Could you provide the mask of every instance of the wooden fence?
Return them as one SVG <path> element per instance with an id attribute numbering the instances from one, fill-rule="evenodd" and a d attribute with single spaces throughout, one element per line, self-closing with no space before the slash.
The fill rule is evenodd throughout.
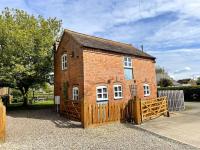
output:
<path id="1" fill-rule="evenodd" d="M 6 119 L 6 109 L 4 105 L 2 103 L 0 99 L 0 142 L 4 142 L 5 140 L 5 133 Z"/>
<path id="2" fill-rule="evenodd" d="M 167 96 L 168 102 L 168 107 L 169 111 L 180 111 L 185 109 L 184 100 L 184 94 L 183 90 L 162 90 L 158 91 L 158 96 Z"/>
<path id="3" fill-rule="evenodd" d="M 159 97 L 159 98 L 143 100 L 141 100 L 141 120 L 142 122 L 148 120 L 158 117 L 162 115 L 167 115 L 168 111 L 168 108 L 167 97 Z"/>
<path id="4" fill-rule="evenodd" d="M 104 104 L 88 104 L 87 102 L 81 101 L 67 100 L 65 103 L 65 110 L 63 114 L 69 119 L 71 120 L 80 121 L 82 124 L 84 128 L 96 126 L 113 122 L 122 122 L 126 121 L 133 122 L 133 121 L 137 124 L 142 124 L 140 123 L 160 116 L 161 115 L 168 115 L 167 97 L 159 97 L 159 98 L 144 100 L 139 99 L 135 98 L 132 100 L 127 101 L 129 102 L 110 103 Z"/>
<path id="5" fill-rule="evenodd" d="M 79 101 L 70 100 L 66 100 L 64 103 L 64 111 L 61 113 L 64 114 L 68 119 L 76 121 L 81 121 L 81 102 Z"/>
<path id="6" fill-rule="evenodd" d="M 125 118 L 127 114 L 125 107 L 125 103 L 117 103 L 99 104 L 86 104 L 85 102 L 84 107 L 84 117 L 85 115 L 84 122 L 84 127 L 95 126 L 108 123 L 111 122 L 120 121 L 124 121 Z"/>

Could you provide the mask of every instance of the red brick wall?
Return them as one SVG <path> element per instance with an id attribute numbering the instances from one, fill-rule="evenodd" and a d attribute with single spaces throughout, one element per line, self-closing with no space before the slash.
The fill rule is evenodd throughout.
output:
<path id="1" fill-rule="evenodd" d="M 54 74 L 55 78 L 54 81 L 55 85 L 54 90 L 54 95 L 57 96 L 61 96 L 61 112 L 63 109 L 63 97 L 64 99 L 63 92 L 63 83 L 66 82 L 68 83 L 68 99 L 72 99 L 72 90 L 73 86 L 77 86 L 79 89 L 79 96 L 81 100 L 83 97 L 83 69 L 82 52 L 80 47 L 71 37 L 71 36 L 66 33 L 65 33 L 63 37 L 55 55 L 54 64 Z M 67 55 L 68 64 L 68 68 L 66 70 L 62 70 L 61 65 L 61 58 L 64 53 L 68 54 Z M 72 56 L 72 52 L 74 51 L 74 56 Z"/>
<path id="2" fill-rule="evenodd" d="M 119 54 L 110 54 L 99 51 L 84 50 L 83 52 L 84 70 L 84 100 L 88 101 L 90 103 L 96 103 L 96 87 L 99 85 L 106 85 L 108 88 L 108 97 L 110 102 L 117 101 L 115 102 L 125 101 L 129 100 L 131 97 L 130 88 L 129 90 L 129 85 L 133 84 L 135 79 L 137 86 L 137 96 L 141 98 L 155 98 L 157 95 L 156 81 L 155 70 L 155 64 L 152 60 L 133 57 L 132 58 L 134 80 L 125 80 L 123 62 L 124 56 Z M 118 83 L 122 84 L 123 92 L 123 98 L 120 100 L 114 100 L 113 85 Z M 143 84 L 146 83 L 150 85 L 151 95 L 147 97 L 144 97 Z"/>

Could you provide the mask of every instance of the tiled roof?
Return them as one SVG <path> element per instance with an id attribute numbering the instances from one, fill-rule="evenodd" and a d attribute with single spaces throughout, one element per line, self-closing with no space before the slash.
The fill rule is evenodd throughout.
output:
<path id="1" fill-rule="evenodd" d="M 90 48 L 99 49 L 101 50 L 114 52 L 124 54 L 132 55 L 140 57 L 143 57 L 155 60 L 155 57 L 152 56 L 134 47 L 130 44 L 123 43 L 110 40 L 97 37 L 84 34 L 80 33 L 65 29 L 65 32 L 71 35 L 81 46 Z"/>

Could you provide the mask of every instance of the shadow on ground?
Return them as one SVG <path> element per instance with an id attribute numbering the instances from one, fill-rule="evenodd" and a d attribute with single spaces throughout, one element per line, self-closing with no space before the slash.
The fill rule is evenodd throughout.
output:
<path id="1" fill-rule="evenodd" d="M 7 116 L 15 118 L 28 118 L 33 119 L 48 120 L 52 121 L 57 127 L 62 128 L 82 128 L 82 126 L 80 122 L 71 121 L 64 117 L 59 115 L 55 110 L 55 109 L 54 105 L 42 105 L 32 106 L 30 105 L 26 107 L 22 106 L 19 106 L 14 108 L 10 107 L 7 108 Z"/>

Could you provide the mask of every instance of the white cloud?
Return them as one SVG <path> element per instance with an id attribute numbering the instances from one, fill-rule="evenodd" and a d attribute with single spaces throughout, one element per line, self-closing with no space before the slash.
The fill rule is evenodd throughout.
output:
<path id="1" fill-rule="evenodd" d="M 192 77 L 200 74 L 199 70 L 200 60 L 200 48 L 196 49 L 177 49 L 173 50 L 157 51 L 147 51 L 151 54 L 157 57 L 157 64 L 158 64 L 166 69 L 168 73 L 176 79 L 190 78 L 194 78 Z"/>
<path id="2" fill-rule="evenodd" d="M 184 67 L 183 69 L 177 70 L 173 73 L 176 74 L 178 74 L 187 72 L 191 70 L 191 68 L 189 67 Z"/>

